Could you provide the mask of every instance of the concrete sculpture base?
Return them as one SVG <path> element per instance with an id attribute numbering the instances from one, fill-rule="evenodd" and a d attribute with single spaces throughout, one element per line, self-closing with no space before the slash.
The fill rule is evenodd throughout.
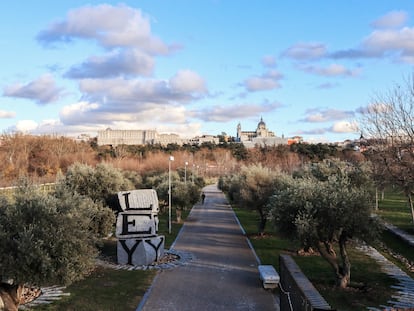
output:
<path id="1" fill-rule="evenodd" d="M 117 243 L 117 254 L 118 264 L 126 264 L 135 266 L 142 265 L 149 265 L 163 257 L 164 253 L 164 248 L 165 236 L 158 236 L 154 237 L 139 239 L 141 238 L 119 239 Z"/>

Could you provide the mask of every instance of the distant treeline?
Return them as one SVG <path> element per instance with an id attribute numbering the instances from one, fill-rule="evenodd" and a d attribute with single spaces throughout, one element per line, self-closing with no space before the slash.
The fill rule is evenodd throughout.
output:
<path id="1" fill-rule="evenodd" d="M 170 164 L 174 170 L 183 170 L 191 178 L 192 174 L 207 177 L 215 177 L 232 172 L 247 164 L 258 163 L 271 168 L 278 167 L 284 171 L 289 172 L 309 161 L 319 161 L 326 158 L 338 158 L 356 161 L 363 160 L 363 155 L 351 149 L 345 149 L 329 144 L 306 144 L 302 143 L 289 146 L 285 145 L 259 147 L 246 149 L 243 144 L 234 142 L 206 143 L 199 145 L 186 145 L 170 144 L 163 146 L 158 144 L 150 145 L 134 145 L 98 146 L 95 139 L 88 141 L 78 141 L 62 136 L 38 136 L 19 134 L 8 135 L 2 134 L 0 142 L 0 187 L 15 185 L 18 179 L 23 176 L 28 177 L 38 183 L 54 182 L 58 174 L 64 174 L 73 163 L 81 163 L 91 165 L 95 165 L 102 162 L 109 163 L 120 169 L 135 171 L 142 175 L 156 171 L 162 172 L 168 169 L 169 155 L 174 155 L 174 161 Z"/>

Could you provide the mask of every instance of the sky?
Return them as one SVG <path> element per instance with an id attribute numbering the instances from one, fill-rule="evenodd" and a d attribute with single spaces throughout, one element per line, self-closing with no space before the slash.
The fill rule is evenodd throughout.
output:
<path id="1" fill-rule="evenodd" d="M 98 130 L 113 129 L 155 130 L 160 133 L 176 133 L 183 137 L 226 134 L 234 137 L 239 122 L 243 131 L 254 131 L 262 117 L 268 129 L 283 137 L 302 136 L 306 142 L 337 142 L 360 137 L 359 123 L 360 113 L 377 95 L 388 91 L 413 73 L 414 55 L 414 1 L 407 0 L 287 1 L 263 0 L 139 0 L 119 2 L 111 1 L 20 1 L 0 1 L 0 131 L 5 134 L 20 132 L 38 135 L 62 135 L 71 137 L 83 134 L 96 136 Z"/>

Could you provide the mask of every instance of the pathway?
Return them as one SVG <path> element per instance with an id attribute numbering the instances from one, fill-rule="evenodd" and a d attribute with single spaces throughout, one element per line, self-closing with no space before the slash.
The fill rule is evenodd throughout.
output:
<path id="1" fill-rule="evenodd" d="M 406 308 L 414 308 L 414 280 L 398 267 L 390 261 L 388 260 L 374 248 L 368 245 L 365 245 L 358 247 L 363 251 L 378 262 L 380 264 L 383 271 L 393 278 L 397 279 L 397 285 L 391 287 L 396 290 L 396 294 L 392 296 L 392 300 L 388 301 L 388 306 L 379 306 L 383 309 L 374 308 L 370 308 L 370 310 L 375 310 L 379 311 L 386 310 L 394 310 L 397 308 L 403 309 Z"/>
<path id="2" fill-rule="evenodd" d="M 279 310 L 276 295 L 272 292 L 263 289 L 257 269 L 257 260 L 244 235 L 237 221 L 234 213 L 228 204 L 222 192 L 214 186 L 205 187 L 206 198 L 204 205 L 195 205 L 172 248 L 179 251 L 192 253 L 192 260 L 184 265 L 168 270 L 161 270 L 155 279 L 150 289 L 138 307 L 136 311 L 166 310 L 170 311 L 203 310 Z"/>

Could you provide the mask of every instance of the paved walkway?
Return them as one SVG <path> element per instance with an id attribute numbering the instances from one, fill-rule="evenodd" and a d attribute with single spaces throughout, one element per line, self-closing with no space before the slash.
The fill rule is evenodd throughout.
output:
<path id="1" fill-rule="evenodd" d="M 250 247 L 235 217 L 222 192 L 213 185 L 205 188 L 206 199 L 204 205 L 195 205 L 172 248 L 178 251 L 190 252 L 194 258 L 186 264 L 173 269 L 160 271 L 156 277 L 150 289 L 136 310 L 140 311 L 166 310 L 171 311 L 200 310 L 279 310 L 276 294 L 263 289 L 257 269 L 258 264 L 254 253 Z"/>
<path id="2" fill-rule="evenodd" d="M 383 224 L 387 229 L 393 233 L 398 236 L 405 241 L 411 246 L 414 247 L 414 236 L 405 232 L 406 231 L 402 230 L 395 226 L 389 223 L 384 222 Z"/>
<path id="3" fill-rule="evenodd" d="M 388 301 L 388 305 L 381 306 L 381 309 L 377 308 L 369 308 L 369 310 L 381 311 L 386 310 L 414 310 L 414 280 L 408 275 L 393 263 L 387 259 L 374 248 L 367 245 L 363 245 L 358 248 L 364 252 L 372 258 L 376 260 L 380 265 L 382 270 L 397 281 L 397 284 L 391 287 L 397 291 L 392 297 L 392 299 Z"/>

